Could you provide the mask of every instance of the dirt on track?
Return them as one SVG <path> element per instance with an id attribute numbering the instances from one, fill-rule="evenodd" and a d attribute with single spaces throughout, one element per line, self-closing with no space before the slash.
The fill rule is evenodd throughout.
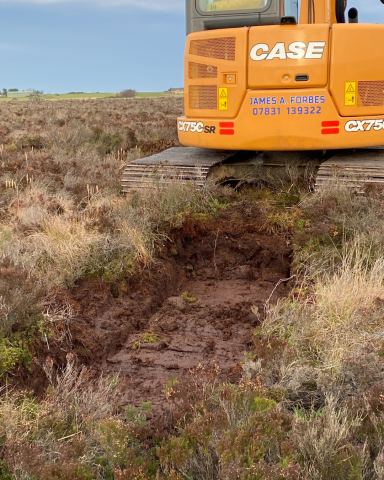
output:
<path id="1" fill-rule="evenodd" d="M 139 404 L 151 400 L 157 411 L 165 404 L 165 385 L 170 378 L 181 377 L 198 365 L 210 366 L 217 365 L 227 381 L 236 382 L 241 373 L 240 363 L 251 340 L 253 330 L 262 319 L 266 301 L 275 302 L 287 293 L 286 283 L 278 281 L 289 277 L 291 251 L 284 236 L 271 236 L 261 232 L 259 218 L 239 219 L 239 212 L 226 212 L 214 221 L 203 218 L 190 218 L 183 228 L 172 232 L 156 267 L 129 280 L 118 297 L 108 283 L 94 280 L 84 280 L 72 294 L 63 292 L 56 300 L 70 305 L 75 317 L 70 327 L 72 347 L 82 363 L 92 364 L 107 374 L 119 373 L 127 385 L 127 403 Z M 183 293 L 187 293 L 188 299 L 183 298 Z"/>

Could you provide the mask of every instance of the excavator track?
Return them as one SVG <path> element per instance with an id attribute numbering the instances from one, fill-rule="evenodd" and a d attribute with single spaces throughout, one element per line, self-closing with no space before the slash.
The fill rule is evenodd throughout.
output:
<path id="1" fill-rule="evenodd" d="M 320 186 L 337 182 L 342 182 L 347 185 L 355 188 L 362 192 L 367 184 L 379 184 L 384 185 L 384 147 L 373 147 L 369 149 L 362 149 L 341 151 L 332 156 L 328 161 L 321 163 L 316 179 L 316 186 Z"/>
<path id="2" fill-rule="evenodd" d="M 190 182 L 199 188 L 203 187 L 208 179 L 214 183 L 223 183 L 233 180 L 243 182 L 267 181 L 272 177 L 287 178 L 288 165 L 294 165 L 301 168 L 311 168 L 316 176 L 316 187 L 328 184 L 341 182 L 362 192 L 367 184 L 384 184 L 384 147 L 375 147 L 368 149 L 346 150 L 328 154 L 327 160 L 312 152 L 242 152 L 206 149 L 190 147 L 175 147 L 150 157 L 134 161 L 125 168 L 122 185 L 123 192 L 127 193 L 140 189 L 153 188 L 159 185 L 163 186 L 176 181 L 184 184 Z"/>
<path id="3" fill-rule="evenodd" d="M 233 151 L 217 150 L 189 147 L 174 147 L 153 156 L 137 160 L 126 166 L 123 174 L 122 189 L 124 193 L 129 193 L 139 189 L 152 188 L 166 185 L 171 182 L 187 183 L 192 182 L 196 187 L 200 188 L 204 186 L 209 179 L 212 183 L 221 184 L 234 181 L 247 183 L 265 179 L 271 175 L 283 178 L 286 172 L 286 165 L 292 163 L 299 164 L 298 154 L 290 152 L 264 155 L 266 154 L 250 151 Z M 301 166 L 307 167 L 307 163 L 301 162 Z"/>
<path id="4" fill-rule="evenodd" d="M 173 181 L 177 181 L 182 183 L 193 182 L 196 186 L 201 187 L 206 183 L 207 176 L 211 167 L 215 166 L 232 157 L 235 152 L 229 151 L 187 147 L 174 147 L 152 156 L 134 161 L 131 164 L 127 165 L 123 174 L 122 187 L 123 192 L 126 193 L 139 189 L 153 187 L 160 183 L 164 185 Z"/>

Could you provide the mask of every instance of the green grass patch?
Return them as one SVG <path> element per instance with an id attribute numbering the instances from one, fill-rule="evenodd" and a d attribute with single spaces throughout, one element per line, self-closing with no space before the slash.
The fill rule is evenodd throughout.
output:
<path id="1" fill-rule="evenodd" d="M 137 98 L 143 98 L 162 97 L 182 97 L 185 95 L 181 93 L 179 94 L 172 94 L 165 92 L 138 92 L 137 94 Z"/>
<path id="2" fill-rule="evenodd" d="M 191 303 L 196 303 L 200 301 L 195 297 L 193 295 L 189 295 L 188 292 L 184 292 L 181 296 L 186 302 Z"/>

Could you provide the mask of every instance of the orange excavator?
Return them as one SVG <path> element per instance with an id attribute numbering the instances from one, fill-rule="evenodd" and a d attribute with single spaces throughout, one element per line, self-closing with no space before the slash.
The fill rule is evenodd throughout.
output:
<path id="1" fill-rule="evenodd" d="M 185 84 L 185 117 L 178 118 L 177 125 L 180 143 L 186 147 L 173 148 L 154 156 L 134 162 L 125 169 L 123 181 L 123 191 L 147 185 L 154 174 L 186 181 L 194 180 L 201 185 L 210 177 L 215 181 L 254 179 L 262 167 L 281 168 L 294 157 L 301 164 L 315 164 L 318 169 L 317 184 L 331 179 L 335 170 L 354 181 L 384 183 L 384 134 L 384 48 L 380 45 L 384 34 L 384 25 L 359 23 L 358 8 L 347 9 L 347 0 L 301 0 L 300 11 L 297 0 L 186 0 L 187 26 L 187 40 L 184 60 Z"/>

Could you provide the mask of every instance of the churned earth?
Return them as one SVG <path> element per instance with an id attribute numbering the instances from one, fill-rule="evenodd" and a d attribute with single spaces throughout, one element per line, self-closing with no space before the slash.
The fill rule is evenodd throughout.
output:
<path id="1" fill-rule="evenodd" d="M 172 232 L 161 253 L 157 266 L 128 280 L 117 294 L 106 281 L 85 280 L 71 293 L 59 291 L 56 300 L 70 307 L 73 318 L 69 328 L 72 346 L 80 360 L 107 374 L 119 373 L 127 388 L 126 403 L 140 404 L 144 401 L 152 401 L 155 411 L 161 409 L 165 402 L 165 386 L 172 378 L 182 378 L 189 370 L 198 366 L 218 367 L 227 381 L 236 382 L 241 373 L 240 363 L 251 341 L 253 330 L 263 318 L 266 302 L 275 302 L 287 293 L 286 281 L 289 276 L 291 251 L 286 237 L 264 234 L 259 217 L 244 218 L 240 209 L 232 209 L 215 218 L 191 217 L 182 228 Z"/>

